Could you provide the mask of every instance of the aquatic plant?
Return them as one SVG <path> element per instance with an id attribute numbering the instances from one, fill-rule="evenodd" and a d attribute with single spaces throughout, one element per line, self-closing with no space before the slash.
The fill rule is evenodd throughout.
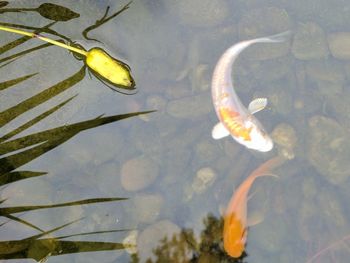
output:
<path id="1" fill-rule="evenodd" d="M 113 14 L 108 17 L 107 16 L 110 8 L 109 5 L 106 9 L 105 13 L 101 19 L 97 20 L 95 24 L 88 27 L 84 30 L 82 34 L 86 40 L 91 40 L 99 42 L 102 42 L 99 40 L 88 37 L 87 33 L 99 27 L 110 20 L 117 16 L 129 8 L 132 1 L 131 1 L 128 3 L 120 9 L 120 10 Z"/>
<path id="2" fill-rule="evenodd" d="M 0 14 L 2 13 L 15 12 L 31 12 L 33 11 L 38 13 L 43 17 L 51 20 L 58 21 L 67 21 L 76 18 L 77 18 L 81 15 L 66 7 L 50 3 L 44 3 L 39 6 L 40 7 L 34 8 L 4 8 L 0 9 Z M 4 1 L 0 1 L 0 7 L 5 7 L 8 3 Z"/>
<path id="3" fill-rule="evenodd" d="M 54 40 L 50 38 L 42 36 L 39 31 L 31 32 L 11 27 L 11 24 L 4 23 L 0 23 L 0 30 L 22 35 L 31 38 L 37 38 L 50 44 L 64 48 L 73 52 L 81 56 L 84 60 L 85 65 L 95 77 L 112 89 L 121 93 L 124 93 L 119 89 L 135 90 L 135 82 L 132 76 L 130 67 L 125 63 L 108 54 L 106 51 L 99 47 L 94 47 L 87 51 L 80 45 L 75 44 L 69 40 L 67 45 L 63 40 Z M 63 7 L 50 4 L 42 4 L 36 9 L 41 15 L 46 14 L 43 16 L 56 21 L 66 21 L 78 17 L 74 12 L 67 10 Z M 110 8 L 108 6 L 104 15 L 104 16 L 93 25 L 88 27 L 83 31 L 83 35 L 86 39 L 98 41 L 98 40 L 88 38 L 87 33 L 92 30 L 97 28 L 128 9 L 131 2 L 129 2 L 120 10 L 108 17 L 106 17 Z M 52 10 L 63 15 L 67 13 L 68 20 L 47 17 L 50 13 L 52 16 Z M 33 9 L 23 8 L 21 9 L 0 9 L 0 13 L 7 10 L 7 12 L 32 11 Z M 45 29 L 41 31 L 61 36 L 57 32 Z M 11 46 L 0 48 L 0 54 L 8 50 Z M 24 38 L 13 44 L 15 45 L 27 41 L 27 38 Z M 48 28 L 56 22 L 54 22 L 45 27 Z M 17 27 L 23 27 L 23 26 L 14 25 Z M 68 40 L 65 36 L 64 40 Z M 14 55 L 10 58 L 13 59 Z M 30 27 L 24 27 L 29 29 Z M 1 59 L 0 62 L 4 62 Z"/>
<path id="4" fill-rule="evenodd" d="M 83 219 L 78 219 L 55 228 L 30 237 L 19 240 L 0 241 L 0 259 L 20 259 L 31 258 L 39 262 L 45 262 L 49 256 L 54 256 L 75 253 L 100 251 L 125 249 L 126 245 L 121 243 L 111 242 L 81 241 L 75 241 L 61 240 L 67 238 L 79 236 L 99 234 L 128 231 L 127 229 L 123 230 L 112 230 L 88 232 L 55 237 L 46 237 L 51 234 L 72 224 Z"/>
<path id="5" fill-rule="evenodd" d="M 104 82 L 111 85 L 110 87 L 124 88 L 126 89 L 133 90 L 135 87 L 135 82 L 130 73 L 130 67 L 126 64 L 119 60 L 111 56 L 102 49 L 97 47 L 91 49 L 86 51 L 81 47 L 76 47 L 69 45 L 63 43 L 40 35 L 34 32 L 29 32 L 8 27 L 0 26 L 0 30 L 28 36 L 32 38 L 37 38 L 44 41 L 57 46 L 67 49 L 71 51 L 79 54 L 85 57 L 85 64 L 97 78 Z"/>
<path id="6" fill-rule="evenodd" d="M 0 186 L 5 186 L 18 181 L 45 175 L 46 171 L 31 171 L 21 170 L 21 166 L 43 155 L 49 151 L 62 144 L 83 131 L 132 117 L 152 112 L 153 111 L 133 112 L 108 116 L 99 115 L 94 118 L 79 122 L 61 126 L 21 136 L 21 133 L 60 110 L 66 105 L 72 102 L 77 95 L 74 95 L 57 104 L 52 106 L 37 116 L 28 119 L 18 127 L 0 136 Z M 113 229 L 51 237 L 53 233 L 68 226 L 82 219 L 75 220 L 50 230 L 46 230 L 23 218 L 23 212 L 34 212 L 43 209 L 65 208 L 75 206 L 124 201 L 128 198 L 121 197 L 102 197 L 100 198 L 84 199 L 61 203 L 34 205 L 5 206 L 6 199 L 0 200 L 0 217 L 5 218 L 0 224 L 0 228 L 11 222 L 15 222 L 40 232 L 38 234 L 22 239 L 0 241 L 0 259 L 18 259 L 31 258 L 39 262 L 45 262 L 48 257 L 72 253 L 88 252 L 125 249 L 128 245 L 117 242 L 75 241 L 65 240 L 66 238 L 108 233 L 128 231 L 128 229 Z M 76 85 L 85 77 L 86 69 L 85 65 L 70 76 L 32 96 L 0 112 L 0 127 L 7 125 L 14 120 L 38 106 L 44 103 Z M 55 21 L 41 28 L 1 23 L 0 27 L 5 28 L 12 25 L 11 30 L 26 32 L 15 28 L 34 30 L 35 32 L 26 34 L 22 37 L 0 47 L 0 55 L 4 53 L 18 47 L 30 39 L 29 34 L 33 37 L 42 32 L 51 34 L 60 37 L 59 41 L 53 40 L 57 45 L 72 48 L 87 56 L 93 54 L 82 49 L 65 44 L 64 41 L 71 43 L 69 39 L 49 28 L 58 21 L 68 21 L 56 16 Z M 15 53 L 0 59 L 0 69 L 4 69 L 11 63 L 22 58 L 30 53 L 52 45 L 52 42 Z M 24 84 L 39 73 L 35 72 L 1 82 L 0 87 L 1 92 L 16 86 L 20 83 Z M 105 61 L 114 60 L 108 54 L 99 49 L 92 50 L 98 53 L 89 58 L 89 66 L 101 63 L 101 58 Z M 44 8 L 57 8 L 61 10 L 66 7 L 60 7 L 47 4 L 43 4 L 33 11 L 37 11 L 40 15 L 44 16 Z M 0 13 L 10 12 L 9 9 L 2 8 L 8 3 L 0 0 Z M 124 67 L 129 72 L 129 67 L 122 62 L 115 67 Z M 70 12 L 71 19 L 78 16 Z M 16 12 L 30 11 L 30 9 L 22 10 Z M 120 63 L 116 59 L 113 63 Z M 109 65 L 109 69 L 114 66 Z"/>

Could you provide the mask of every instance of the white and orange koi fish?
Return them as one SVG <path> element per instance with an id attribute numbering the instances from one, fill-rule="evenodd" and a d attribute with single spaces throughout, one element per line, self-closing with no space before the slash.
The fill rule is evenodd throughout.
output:
<path id="1" fill-rule="evenodd" d="M 240 53 L 249 46 L 255 43 L 274 43 L 283 42 L 290 32 L 288 31 L 283 33 L 267 37 L 258 38 L 237 43 L 226 50 L 217 63 L 212 78 L 212 97 L 216 113 L 220 121 L 212 130 L 212 138 L 219 139 L 231 135 L 236 141 L 248 148 L 263 152 L 269 151 L 273 148 L 273 144 L 272 140 L 263 128 L 259 121 L 252 115 L 265 108 L 267 104 L 267 98 L 258 98 L 254 100 L 249 104 L 248 109 L 244 107 L 234 90 L 231 76 L 233 64 Z"/>

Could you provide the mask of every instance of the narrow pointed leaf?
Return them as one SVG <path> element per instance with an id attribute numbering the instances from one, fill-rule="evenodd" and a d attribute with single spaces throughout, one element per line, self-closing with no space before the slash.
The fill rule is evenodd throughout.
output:
<path id="1" fill-rule="evenodd" d="M 0 82 L 0 90 L 4 90 L 19 83 L 28 79 L 38 74 L 39 73 L 32 73 L 34 74 L 30 74 L 25 76 L 10 80 L 4 82 Z"/>
<path id="2" fill-rule="evenodd" d="M 0 127 L 1 127 L 17 117 L 27 111 L 41 104 L 70 88 L 79 82 L 84 78 L 85 74 L 85 65 L 78 72 L 74 74 L 70 77 L 39 93 L 12 107 L 0 113 Z"/>
<path id="3" fill-rule="evenodd" d="M 63 102 L 43 113 L 31 120 L 22 125 L 16 129 L 6 134 L 0 138 L 0 143 L 12 137 L 29 128 L 32 126 L 58 110 L 69 102 L 78 95 L 74 95 L 76 96 L 73 96 Z"/>
<path id="4" fill-rule="evenodd" d="M 43 232 L 45 231 L 36 226 L 24 220 L 9 214 L 6 215 L 0 215 L 2 216 L 25 225 L 36 230 L 41 231 L 39 232 Z"/>
<path id="5" fill-rule="evenodd" d="M 14 172 L 3 174 L 0 176 L 0 186 L 4 185 L 17 181 L 21 180 L 35 177 L 40 176 L 47 174 L 47 172 L 41 172 L 23 171 L 16 171 Z M 0 203 L 1 205 L 1 201 Z"/>
<path id="6" fill-rule="evenodd" d="M 90 235 L 101 234 L 108 233 L 123 232 L 130 231 L 133 229 L 120 229 L 116 230 L 112 230 L 98 231 L 97 231 L 85 233 L 74 234 L 70 235 L 55 237 L 57 239 L 63 239 L 72 237 L 81 236 Z"/>
<path id="7" fill-rule="evenodd" d="M 124 119 L 140 115 L 155 112 L 152 110 L 150 111 L 136 112 L 118 115 L 114 115 L 105 117 L 100 117 L 93 119 L 73 124 L 62 126 L 41 132 L 29 135 L 7 142 L 0 144 L 0 155 L 9 153 L 27 147 L 50 140 L 53 141 L 61 139 L 63 136 L 67 138 L 64 139 L 67 140 L 81 131 L 97 127 L 106 124 L 118 121 Z"/>
<path id="8" fill-rule="evenodd" d="M 43 209 L 72 206 L 79 205 L 83 205 L 95 203 L 119 201 L 127 200 L 129 198 L 95 198 L 91 199 L 88 199 L 57 204 L 49 205 L 26 206 L 10 207 L 6 207 L 0 208 L 0 216 L 22 212 Z"/>
<path id="9" fill-rule="evenodd" d="M 14 54 L 4 58 L 0 59 L 0 63 L 7 62 L 5 61 L 11 60 L 10 62 L 14 61 L 12 60 L 14 59 L 30 53 L 37 50 L 42 49 L 53 45 L 50 43 L 46 43 L 41 45 L 40 45 L 33 48 L 28 49 Z M 8 64 L 9 63 L 0 66 L 2 67 Z"/>

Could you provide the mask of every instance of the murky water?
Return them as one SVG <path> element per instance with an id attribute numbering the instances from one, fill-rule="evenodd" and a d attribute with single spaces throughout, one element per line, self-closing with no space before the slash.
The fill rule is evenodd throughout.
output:
<path id="1" fill-rule="evenodd" d="M 137 94 L 127 95 L 113 91 L 84 68 L 84 62 L 75 58 L 71 52 L 55 46 L 45 46 L 36 50 L 31 49 L 46 44 L 38 39 L 25 39 L 16 34 L 0 31 L 0 106 L 0 173 L 0 261 L 25 262 L 39 261 L 58 262 L 146 262 L 218 262 L 309 262 L 346 262 L 350 255 L 347 246 L 350 237 L 349 182 L 350 136 L 349 100 L 350 56 L 350 4 L 343 1 L 272 1 L 254 0 L 246 1 L 210 0 L 172 1 L 134 0 L 126 10 L 97 26 L 92 27 L 122 9 L 127 1 L 51 1 L 68 12 L 59 11 L 55 17 L 45 11 L 45 1 L 17 0 L 7 4 L 0 0 L 0 21 L 30 32 L 37 30 L 47 37 L 78 43 L 86 49 L 101 47 L 114 57 L 130 66 L 137 88 Z M 239 97 L 247 105 L 253 97 L 268 97 L 268 107 L 256 115 L 274 139 L 275 149 L 268 153 L 251 152 L 228 137 L 218 141 L 211 139 L 211 129 L 218 122 L 211 102 L 210 85 L 212 71 L 221 53 L 232 44 L 242 40 L 279 33 L 288 30 L 292 31 L 291 39 L 282 44 L 258 44 L 244 51 L 235 65 L 234 80 Z M 259 165 L 277 154 L 291 159 L 273 172 L 280 178 L 261 178 L 254 185 L 248 207 L 248 216 L 261 223 L 249 227 L 245 254 L 239 259 L 230 258 L 222 248 L 222 214 L 234 190 Z"/>

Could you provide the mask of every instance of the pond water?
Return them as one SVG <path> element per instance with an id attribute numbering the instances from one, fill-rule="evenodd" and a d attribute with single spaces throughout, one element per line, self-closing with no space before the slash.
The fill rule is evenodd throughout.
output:
<path id="1" fill-rule="evenodd" d="M 84 62 L 63 48 L 48 45 L 32 50 L 45 43 L 38 39 L 31 39 L 12 33 L 0 31 L 0 159 L 0 261 L 21 262 L 177 262 L 309 262 L 346 262 L 349 257 L 350 223 L 349 195 L 350 179 L 350 106 L 350 2 L 319 0 L 239 0 L 235 1 L 221 0 L 134 0 L 128 5 L 128 1 L 50 1 L 57 6 L 45 5 L 46 1 L 17 0 L 8 2 L 0 1 L 0 25 L 38 33 L 51 38 L 81 45 L 87 50 L 93 47 L 101 47 L 111 55 L 129 66 L 136 85 L 135 93 L 119 87 L 115 92 L 84 67 Z M 215 141 L 211 136 L 212 127 L 218 122 L 211 99 L 211 75 L 220 55 L 233 44 L 243 40 L 276 34 L 288 30 L 292 31 L 291 38 L 280 44 L 257 44 L 245 50 L 235 64 L 233 74 L 236 92 L 246 106 L 253 98 L 267 97 L 268 107 L 256 115 L 274 140 L 275 148 L 267 153 L 251 151 L 229 137 Z M 245 252 L 239 259 L 232 258 L 224 252 L 222 237 L 223 225 L 222 215 L 234 191 L 252 171 L 274 156 L 285 156 L 288 160 L 272 172 L 280 178 L 263 177 L 255 182 L 249 194 L 248 218 L 256 222 L 249 227 Z"/>

